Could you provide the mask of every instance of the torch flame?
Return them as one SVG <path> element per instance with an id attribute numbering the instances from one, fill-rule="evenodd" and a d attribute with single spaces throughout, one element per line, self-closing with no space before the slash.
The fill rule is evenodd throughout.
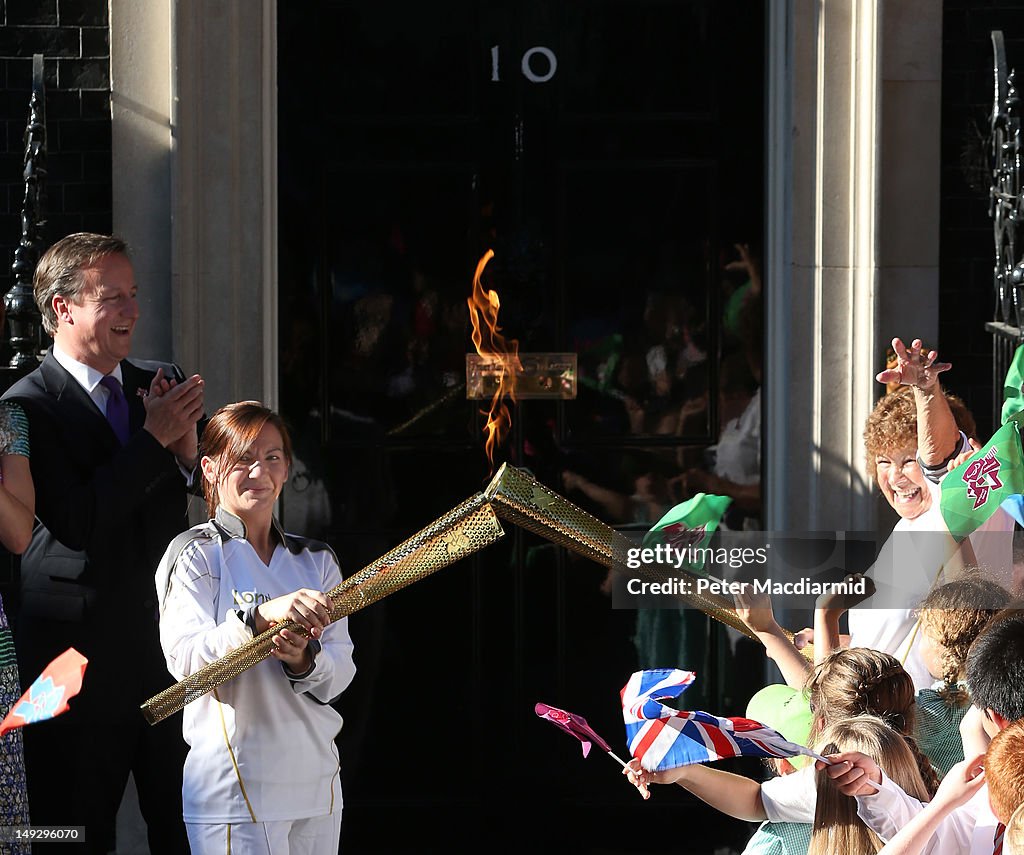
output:
<path id="1" fill-rule="evenodd" d="M 472 325 L 472 342 L 477 352 L 483 360 L 499 365 L 499 382 L 486 414 L 488 418 L 483 431 L 487 436 L 485 450 L 493 474 L 495 447 L 502 442 L 511 426 L 511 414 L 503 399 L 507 395 L 514 403 L 517 374 L 522 368 L 518 355 L 518 339 L 505 339 L 497 322 L 500 301 L 497 292 L 483 289 L 481 279 L 484 269 L 494 254 L 492 250 L 487 250 L 478 263 L 474 277 L 472 295 L 467 299 Z"/>

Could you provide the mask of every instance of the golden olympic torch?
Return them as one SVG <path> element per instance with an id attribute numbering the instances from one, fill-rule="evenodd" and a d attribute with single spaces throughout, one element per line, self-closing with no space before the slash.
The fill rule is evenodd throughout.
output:
<path id="1" fill-rule="evenodd" d="M 628 538 L 537 481 L 525 471 L 503 463 L 483 494 L 476 494 L 327 593 L 332 604 L 331 619 L 336 620 L 353 613 L 485 547 L 503 535 L 499 517 L 618 572 L 627 571 L 627 552 L 633 544 Z M 141 710 L 150 725 L 163 720 L 192 701 L 267 658 L 273 647 L 271 639 L 282 627 L 304 634 L 306 630 L 291 621 L 270 629 L 145 702 Z M 757 637 L 738 616 L 729 598 L 693 589 L 693 593 L 676 593 L 681 601 L 750 637 Z M 666 579 L 656 569 L 646 567 L 633 571 L 654 582 Z"/>
<path id="2" fill-rule="evenodd" d="M 483 495 L 476 494 L 326 593 L 332 603 L 330 615 L 332 621 L 349 615 L 473 553 L 503 536 L 503 531 L 492 509 Z M 271 637 L 283 628 L 307 635 L 305 629 L 290 621 L 272 627 L 245 644 L 146 701 L 140 708 L 149 724 L 155 724 L 176 712 L 192 701 L 267 658 L 273 648 Z"/>

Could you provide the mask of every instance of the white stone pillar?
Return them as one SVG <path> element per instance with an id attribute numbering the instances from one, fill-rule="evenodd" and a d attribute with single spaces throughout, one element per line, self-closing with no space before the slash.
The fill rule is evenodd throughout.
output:
<path id="1" fill-rule="evenodd" d="M 277 276 L 276 3 L 271 0 L 174 0 L 174 72 L 173 243 L 173 325 L 176 349 L 183 364 L 204 374 L 208 412 L 239 399 L 258 399 L 271 406 L 277 405 Z"/>
<path id="2" fill-rule="evenodd" d="M 174 357 L 171 323 L 171 116 L 170 0 L 149 0 L 143 5 L 134 0 L 110 0 L 111 109 L 112 113 L 112 221 L 114 233 L 126 240 L 131 249 L 139 291 L 140 318 L 133 340 L 134 354 L 144 358 L 165 359 Z"/>
<path id="3" fill-rule="evenodd" d="M 881 390 L 873 378 L 882 365 L 886 343 L 894 334 L 937 338 L 938 192 L 938 56 L 941 51 L 941 3 L 932 0 L 885 4 L 876 0 L 783 0 L 769 5 L 768 161 L 765 418 L 766 454 L 766 525 L 773 530 L 870 529 L 874 524 L 875 502 L 863 461 L 862 426 Z M 896 318 L 913 323 L 913 330 L 893 326 Z M 927 79 L 908 85 L 914 73 Z"/>
<path id="4" fill-rule="evenodd" d="M 851 464 L 862 419 L 870 406 L 870 390 L 857 367 L 869 364 L 875 342 L 872 333 L 875 268 L 873 202 L 875 184 L 873 136 L 876 112 L 873 98 L 865 96 L 863 85 L 872 81 L 877 62 L 876 17 L 862 12 L 875 10 L 874 0 L 796 0 L 772 6 L 769 106 L 773 136 L 769 142 L 769 173 L 778 179 L 769 188 L 769 245 L 773 251 L 766 283 L 769 305 L 767 316 L 767 472 L 766 511 L 770 529 L 841 529 L 863 527 L 863 479 Z M 776 112 L 789 112 L 788 127 L 780 127 Z"/>

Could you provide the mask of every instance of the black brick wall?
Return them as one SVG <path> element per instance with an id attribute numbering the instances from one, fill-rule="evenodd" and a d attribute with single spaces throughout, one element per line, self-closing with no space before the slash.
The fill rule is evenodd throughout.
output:
<path id="1" fill-rule="evenodd" d="M 111 141 L 108 0 L 0 0 L 0 291 L 5 291 L 12 285 L 11 262 L 21 234 L 20 215 L 23 192 L 22 174 L 23 142 L 31 85 L 31 58 L 34 53 L 44 53 L 48 142 L 47 239 L 49 243 L 73 231 L 111 231 Z"/>
<path id="2" fill-rule="evenodd" d="M 991 30 L 1003 30 L 1009 66 L 1018 70 L 1018 91 L 1024 83 L 1024 2 L 1001 0 L 944 0 L 943 13 L 940 268 L 940 355 L 955 365 L 947 385 L 965 399 L 975 415 L 982 440 L 992 433 L 992 338 L 984 329 L 985 322 L 993 319 L 994 303 L 992 276 L 994 254 L 992 222 L 988 215 L 989 177 L 985 159 L 993 93 Z"/>

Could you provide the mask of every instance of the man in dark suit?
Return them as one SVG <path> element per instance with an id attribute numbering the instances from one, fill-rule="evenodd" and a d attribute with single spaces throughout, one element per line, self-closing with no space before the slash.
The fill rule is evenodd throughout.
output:
<path id="1" fill-rule="evenodd" d="M 22 561 L 22 584 L 15 633 L 21 671 L 28 683 L 58 654 L 72 645 L 89 659 L 81 693 L 64 716 L 26 729 L 25 751 L 33 825 L 85 825 L 88 850 L 102 854 L 113 848 L 116 815 L 130 771 L 134 776 L 152 853 L 188 853 L 181 811 L 182 766 L 185 754 L 180 718 L 150 728 L 139 712 L 140 703 L 172 683 L 159 647 L 154 572 L 168 542 L 187 527 L 188 484 L 197 462 L 197 424 L 203 409 L 203 382 L 198 375 L 187 378 L 173 365 L 127 359 L 139 310 L 133 269 L 123 242 L 114 237 L 83 233 L 61 239 L 42 256 L 34 276 L 35 298 L 54 344 L 38 368 L 13 386 L 4 397 L 21 403 L 28 416 L 38 524 Z"/>

